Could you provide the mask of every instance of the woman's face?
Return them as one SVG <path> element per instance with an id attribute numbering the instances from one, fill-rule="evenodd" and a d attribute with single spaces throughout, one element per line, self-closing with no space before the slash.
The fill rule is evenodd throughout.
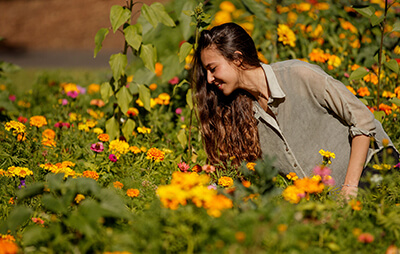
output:
<path id="1" fill-rule="evenodd" d="M 203 66 L 207 72 L 207 80 L 209 84 L 216 85 L 223 93 L 226 96 L 230 95 L 234 90 L 238 88 L 239 83 L 239 79 L 238 68 L 234 64 L 229 62 L 213 47 L 205 48 L 201 53 L 201 59 Z"/>

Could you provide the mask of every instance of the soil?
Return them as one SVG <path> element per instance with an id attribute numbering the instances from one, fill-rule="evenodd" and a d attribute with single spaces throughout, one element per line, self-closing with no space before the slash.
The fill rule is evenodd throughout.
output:
<path id="1" fill-rule="evenodd" d="M 10 59 L 17 62 L 23 58 L 43 58 L 36 61 L 31 61 L 33 65 L 44 61 L 47 55 L 50 58 L 60 61 L 63 56 L 67 58 L 70 57 L 82 55 L 93 57 L 93 51 L 95 47 L 94 39 L 95 35 L 100 28 L 110 28 L 109 14 L 111 6 L 116 5 L 124 5 L 126 0 L 15 0 L 0 0 L 0 37 L 4 37 L 0 44 L 0 61 Z M 123 45 L 123 36 L 118 32 L 113 35 L 112 30 L 107 36 L 103 43 L 102 51 L 106 54 L 113 51 L 122 49 Z M 155 0 L 143 0 L 140 2 L 150 5 Z M 138 11 L 141 5 L 137 4 L 137 9 L 133 11 Z M 166 0 L 159 0 L 158 2 L 166 3 Z"/>

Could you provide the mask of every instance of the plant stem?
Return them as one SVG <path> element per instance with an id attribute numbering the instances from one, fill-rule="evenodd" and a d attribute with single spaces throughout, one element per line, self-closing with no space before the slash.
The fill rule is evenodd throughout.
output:
<path id="1" fill-rule="evenodd" d="M 381 78 L 382 61 L 383 43 L 384 33 L 384 29 L 386 24 L 386 20 L 388 7 L 388 3 L 387 0 L 385 0 L 385 6 L 384 19 L 382 23 L 380 24 L 381 36 L 380 41 L 380 45 L 378 59 L 378 75 L 377 94 L 377 110 L 379 111 L 380 100 L 380 96 Z"/>

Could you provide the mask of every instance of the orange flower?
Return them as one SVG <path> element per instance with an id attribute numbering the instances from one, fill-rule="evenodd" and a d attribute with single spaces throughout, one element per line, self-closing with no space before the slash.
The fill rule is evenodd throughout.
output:
<path id="1" fill-rule="evenodd" d="M 113 186 L 117 189 L 122 189 L 124 185 L 120 182 L 119 181 L 115 181 L 113 184 Z"/>
<path id="2" fill-rule="evenodd" d="M 85 196 L 81 194 L 77 194 L 74 200 L 76 200 L 74 201 L 78 204 L 83 200 L 85 199 Z"/>
<path id="3" fill-rule="evenodd" d="M 357 94 L 353 87 L 349 86 L 346 86 L 346 87 L 349 91 L 355 95 Z"/>
<path id="4" fill-rule="evenodd" d="M 133 198 L 134 197 L 138 197 L 140 193 L 141 192 L 137 189 L 128 189 L 126 193 L 128 196 Z"/>
<path id="5" fill-rule="evenodd" d="M 229 177 L 222 177 L 218 179 L 218 185 L 220 185 L 224 187 L 229 187 L 233 186 L 234 182 L 233 184 L 233 179 Z"/>
<path id="6" fill-rule="evenodd" d="M 244 187 L 249 188 L 251 186 L 251 182 L 249 181 L 243 180 L 242 183 Z"/>
<path id="7" fill-rule="evenodd" d="M 0 239 L 0 253 L 11 254 L 17 254 L 18 252 L 18 246 L 13 242 L 5 240 L 1 238 Z"/>
<path id="8" fill-rule="evenodd" d="M 151 161 L 159 162 L 164 160 L 165 153 L 162 151 L 156 148 L 150 148 L 147 152 L 147 153 L 146 159 L 153 160 Z"/>
<path id="9" fill-rule="evenodd" d="M 329 54 L 326 54 L 322 49 L 314 48 L 310 54 L 309 55 L 310 60 L 316 62 L 325 63 L 329 58 Z"/>
<path id="10" fill-rule="evenodd" d="M 141 149 L 136 146 L 131 146 L 130 148 L 129 146 L 129 151 L 130 151 L 135 154 L 141 153 L 142 152 Z"/>
<path id="11" fill-rule="evenodd" d="M 160 77 L 162 75 L 163 71 L 163 65 L 161 63 L 157 62 L 155 65 L 155 72 L 157 77 Z"/>
<path id="12" fill-rule="evenodd" d="M 370 82 L 376 85 L 378 84 L 378 79 L 377 75 L 373 74 L 375 73 L 371 73 L 363 77 L 363 80 L 367 82 Z"/>
<path id="13" fill-rule="evenodd" d="M 368 89 L 368 87 L 360 87 L 357 91 L 357 93 L 362 97 L 371 95 L 370 94 L 370 93 Z"/>
<path id="14" fill-rule="evenodd" d="M 127 114 L 129 116 L 133 117 L 138 115 L 139 113 L 138 109 L 133 107 L 132 107 L 128 109 Z"/>
<path id="15" fill-rule="evenodd" d="M 91 178 L 97 181 L 99 177 L 98 173 L 94 171 L 88 170 L 83 172 L 83 177 L 90 178 Z"/>
<path id="16" fill-rule="evenodd" d="M 47 125 L 47 121 L 45 117 L 43 116 L 32 116 L 30 119 L 30 126 L 35 126 L 39 128 L 45 125 Z"/>
<path id="17" fill-rule="evenodd" d="M 254 168 L 256 164 L 257 163 L 250 162 L 246 164 L 246 166 L 249 170 L 254 171 L 255 171 L 255 168 Z"/>
<path id="18" fill-rule="evenodd" d="M 109 135 L 105 133 L 101 133 L 103 134 L 99 134 L 98 137 L 99 141 L 101 141 L 105 142 L 109 141 Z"/>
<path id="19" fill-rule="evenodd" d="M 381 103 L 379 106 L 379 110 L 380 110 L 384 111 L 386 115 L 388 115 L 392 113 L 392 108 L 389 106 L 385 104 Z"/>
<path id="20" fill-rule="evenodd" d="M 349 204 L 352 208 L 352 209 L 356 211 L 360 211 L 362 208 L 362 203 L 360 201 L 356 200 L 355 201 L 354 199 L 350 201 Z"/>
<path id="21" fill-rule="evenodd" d="M 56 135 L 55 131 L 51 129 L 47 129 L 42 132 L 42 136 L 43 140 L 46 139 L 54 139 Z"/>
<path id="22" fill-rule="evenodd" d="M 149 86 L 149 89 L 153 91 L 156 90 L 157 86 L 157 84 L 153 83 Z"/>

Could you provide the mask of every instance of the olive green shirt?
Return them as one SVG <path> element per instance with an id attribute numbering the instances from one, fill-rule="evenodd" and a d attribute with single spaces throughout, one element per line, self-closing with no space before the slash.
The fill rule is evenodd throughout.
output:
<path id="1" fill-rule="evenodd" d="M 318 153 L 321 149 L 332 152 L 336 155 L 330 167 L 337 186 L 341 186 L 344 182 L 350 156 L 352 136 L 363 135 L 375 137 L 375 149 L 369 148 L 366 163 L 370 161 L 374 153 L 383 148 L 382 142 L 384 138 L 390 140 L 380 124 L 366 106 L 346 88 L 344 84 L 324 72 L 319 66 L 296 60 L 289 60 L 269 65 L 262 64 L 268 83 L 270 94 L 268 101 L 268 105 L 274 115 L 274 117 L 265 112 L 258 103 L 254 102 L 253 107 L 258 124 L 259 137 L 263 156 L 267 154 L 275 157 L 274 164 L 283 175 L 293 171 L 300 177 L 311 176 L 314 167 L 322 163 L 322 156 Z"/>

